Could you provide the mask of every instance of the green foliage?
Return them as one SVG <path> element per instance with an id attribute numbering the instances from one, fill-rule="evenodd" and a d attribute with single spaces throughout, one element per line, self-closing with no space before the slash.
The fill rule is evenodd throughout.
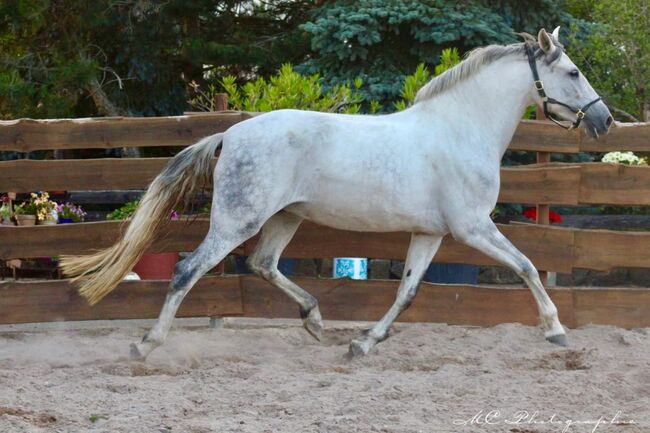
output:
<path id="1" fill-rule="evenodd" d="M 473 0 L 462 2 L 443 0 L 425 0 L 421 1 L 397 0 L 388 2 L 383 0 L 340 0 L 325 2 L 302 28 L 311 35 L 313 57 L 301 66 L 301 71 L 311 73 L 320 72 L 326 85 L 333 85 L 360 76 L 365 84 L 361 90 L 367 100 L 376 100 L 390 108 L 400 95 L 403 79 L 421 63 L 429 66 L 440 63 L 442 48 L 452 47 L 463 53 L 475 47 L 495 43 L 510 43 L 519 40 L 514 31 L 537 32 L 541 26 L 567 25 L 574 19 L 563 10 L 558 0 L 538 0 L 533 3 L 514 0 Z"/>
<path id="2" fill-rule="evenodd" d="M 231 73 L 241 78 L 273 73 L 284 61 L 302 62 L 309 49 L 309 39 L 297 26 L 304 21 L 313 5 L 312 0 L 279 0 L 272 2 L 255 2 L 248 0 L 197 0 L 193 1 L 109 0 L 5 0 L 0 3 L 0 118 L 33 117 L 75 117 L 93 115 L 148 115 L 179 114 L 186 109 L 187 84 L 193 80 L 201 82 L 206 74 L 218 78 Z"/>
<path id="3" fill-rule="evenodd" d="M 632 120 L 627 113 L 639 120 L 647 120 L 645 110 L 650 110 L 650 38 L 648 33 L 650 26 L 650 2 L 646 0 L 571 0 L 569 4 L 572 11 L 592 23 L 586 32 L 580 30 L 574 25 L 568 35 L 571 57 L 586 75 L 595 89 L 602 95 L 610 107 L 615 108 L 612 115 L 626 121 Z"/>
<path id="4" fill-rule="evenodd" d="M 318 74 L 304 76 L 295 72 L 290 64 L 284 64 L 277 75 L 272 76 L 267 80 L 263 78 L 248 82 L 242 86 L 237 85 L 235 76 L 228 76 L 223 79 L 223 87 L 228 94 L 229 104 L 235 110 L 264 112 L 279 109 L 292 108 L 316 111 L 353 113 L 359 112 L 362 97 L 358 93 L 357 89 L 363 84 L 360 80 L 355 80 L 352 86 L 345 84 L 336 86 L 327 91 L 323 91 Z"/>
<path id="5" fill-rule="evenodd" d="M 139 204 L 139 200 L 135 200 L 124 204 L 123 206 L 115 210 L 108 214 L 107 213 L 106 219 L 111 220 L 125 220 L 130 218 L 136 211 Z"/>
<path id="6" fill-rule="evenodd" d="M 404 80 L 402 91 L 400 93 L 401 100 L 397 101 L 394 105 L 397 110 L 403 110 L 414 101 L 418 90 L 426 84 L 430 79 L 430 72 L 424 63 L 420 63 L 413 74 L 407 75 Z M 456 48 L 448 48 L 443 50 L 440 59 L 440 63 L 434 67 L 435 76 L 439 75 L 461 62 L 460 57 Z"/>

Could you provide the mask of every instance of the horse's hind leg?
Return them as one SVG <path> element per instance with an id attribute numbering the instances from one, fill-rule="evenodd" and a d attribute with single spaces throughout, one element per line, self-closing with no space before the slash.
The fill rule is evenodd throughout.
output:
<path id="1" fill-rule="evenodd" d="M 283 291 L 292 299 L 298 303 L 304 326 L 311 335 L 320 340 L 323 327 L 317 301 L 313 296 L 281 274 L 277 267 L 280 255 L 291 239 L 302 221 L 300 217 L 281 211 L 271 218 L 263 225 L 261 237 L 254 251 L 246 262 L 252 271 Z"/>
<path id="2" fill-rule="evenodd" d="M 141 342 L 131 344 L 131 358 L 136 359 L 145 359 L 149 353 L 165 341 L 175 315 L 183 299 L 197 281 L 224 258 L 230 252 L 240 244 L 255 234 L 259 228 L 248 224 L 245 230 L 229 230 L 229 225 L 224 226 L 223 218 L 219 226 L 219 234 L 216 229 L 211 229 L 198 248 L 186 258 L 176 265 L 174 277 L 171 281 L 169 290 L 158 319 L 150 331 L 145 334 Z M 232 235 L 226 236 L 220 233 L 229 233 Z M 234 237 L 232 233 L 238 233 Z"/>
<path id="3" fill-rule="evenodd" d="M 410 243 L 405 264 L 403 276 L 399 286 L 395 302 L 381 320 L 359 338 L 352 341 L 350 345 L 349 356 L 354 357 L 367 354 L 374 345 L 388 337 L 388 329 L 402 311 L 409 307 L 416 294 L 423 275 L 439 247 L 443 236 L 435 235 L 413 234 Z"/>

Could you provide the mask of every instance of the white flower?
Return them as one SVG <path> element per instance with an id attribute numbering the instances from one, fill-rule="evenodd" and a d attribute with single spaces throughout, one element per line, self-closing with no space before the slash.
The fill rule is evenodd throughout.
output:
<path id="1" fill-rule="evenodd" d="M 613 163 L 631 165 L 646 165 L 646 160 L 637 156 L 632 152 L 624 152 L 616 151 L 614 152 L 610 152 L 604 155 L 601 161 L 607 163 Z"/>

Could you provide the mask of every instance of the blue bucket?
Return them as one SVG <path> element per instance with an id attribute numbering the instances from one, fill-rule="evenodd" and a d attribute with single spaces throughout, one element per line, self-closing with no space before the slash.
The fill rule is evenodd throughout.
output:
<path id="1" fill-rule="evenodd" d="M 345 257 L 341 258 L 333 258 L 333 278 L 344 278 L 346 277 L 357 280 L 366 280 L 368 276 L 367 264 L 368 262 L 366 258 L 355 258 Z"/>

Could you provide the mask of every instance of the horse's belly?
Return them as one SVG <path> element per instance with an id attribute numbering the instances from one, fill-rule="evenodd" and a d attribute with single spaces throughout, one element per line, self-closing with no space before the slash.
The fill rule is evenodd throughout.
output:
<path id="1" fill-rule="evenodd" d="M 443 231 L 442 224 L 436 224 L 436 219 L 421 210 L 411 210 L 395 207 L 391 209 L 384 206 L 361 205 L 353 206 L 347 206 L 345 202 L 334 203 L 311 202 L 307 203 L 300 203 L 289 206 L 284 210 L 319 224 L 343 230 L 347 230 L 371 232 L 391 232 L 400 231 L 437 233 Z"/>

